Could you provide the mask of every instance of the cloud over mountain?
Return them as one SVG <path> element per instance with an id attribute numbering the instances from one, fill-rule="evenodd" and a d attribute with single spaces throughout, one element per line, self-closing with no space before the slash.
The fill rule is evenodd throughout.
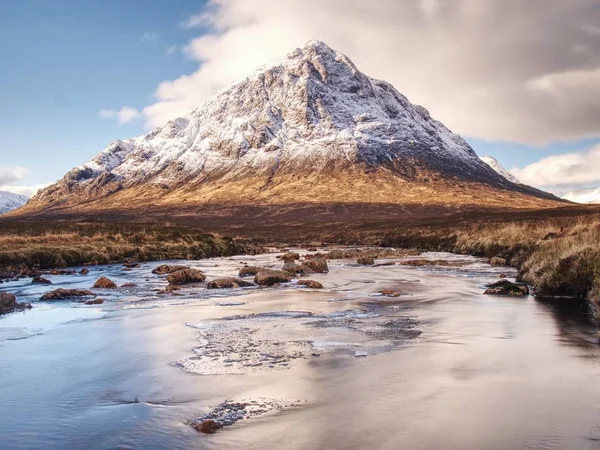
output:
<path id="1" fill-rule="evenodd" d="M 600 135 L 600 103 L 594 100 L 600 97 L 600 53 L 594 50 L 600 46 L 600 9 L 598 0 L 532 0 L 525 2 L 518 0 L 458 0 L 450 2 L 435 0 L 382 0 L 374 3 L 357 0 L 289 0 L 285 2 L 273 2 L 269 0 L 212 0 L 206 8 L 183 22 L 184 27 L 199 27 L 210 32 L 191 41 L 185 49 L 186 56 L 199 62 L 198 71 L 160 84 L 155 93 L 156 101 L 142 110 L 149 126 L 158 126 L 198 106 L 217 90 L 244 76 L 251 70 L 309 39 L 318 38 L 348 54 L 371 76 L 388 80 L 415 102 L 428 105 L 432 113 L 457 133 L 489 140 L 499 140 L 538 144 Z"/>

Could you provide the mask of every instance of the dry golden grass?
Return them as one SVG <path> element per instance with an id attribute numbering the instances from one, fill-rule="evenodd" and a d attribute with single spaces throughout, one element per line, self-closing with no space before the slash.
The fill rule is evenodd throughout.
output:
<path id="1" fill-rule="evenodd" d="M 214 256 L 238 254 L 242 249 L 230 238 L 215 236 L 194 228 L 151 225 L 89 223 L 68 225 L 63 223 L 51 225 L 36 223 L 18 224 L 0 225 L 0 266 L 19 265 L 42 268 L 72 266 L 93 263 L 103 264 L 111 262 L 122 261 L 129 258 L 141 261 L 166 259 L 189 258 L 197 259 Z"/>

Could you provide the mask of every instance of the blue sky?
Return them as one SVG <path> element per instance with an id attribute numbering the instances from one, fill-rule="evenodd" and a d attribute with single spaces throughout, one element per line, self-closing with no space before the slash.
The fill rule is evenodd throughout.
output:
<path id="1" fill-rule="evenodd" d="M 23 166 L 30 172 L 20 183 L 37 184 L 56 180 L 74 166 L 83 163 L 114 140 L 141 134 L 146 130 L 140 121 L 123 125 L 99 118 L 97 113 L 104 108 L 120 108 L 123 103 L 137 108 L 150 102 L 155 88 L 160 82 L 194 70 L 198 66 L 182 56 L 181 48 L 190 38 L 191 32 L 178 26 L 179 22 L 198 10 L 198 1 L 173 0 L 168 2 L 149 2 L 140 0 L 62 1 L 39 0 L 33 1 L 1 0 L 0 5 L 0 58 L 4 63 L 0 72 L 0 135 L 0 165 Z M 168 53 L 174 45 L 176 50 Z"/>
<path id="2" fill-rule="evenodd" d="M 584 8 L 588 0 L 573 0 L 571 13 L 557 36 L 551 35 L 556 27 L 535 29 L 564 16 L 564 3 L 559 0 L 546 0 L 543 8 L 524 9 L 505 13 L 532 18 L 517 30 L 496 1 L 482 0 L 479 23 L 469 18 L 455 35 L 456 45 L 446 51 L 455 67 L 445 67 L 436 78 L 438 60 L 427 61 L 427 55 L 448 42 L 443 32 L 456 21 L 456 12 L 441 8 L 436 1 L 383 0 L 365 20 L 366 1 L 350 0 L 342 7 L 334 0 L 289 0 L 280 4 L 264 0 L 218 0 L 224 7 L 205 9 L 206 2 L 197 0 L 147 1 L 137 0 L 1 0 L 0 5 L 0 105 L 0 185 L 32 186 L 57 180 L 73 167 L 87 161 L 114 140 L 138 135 L 170 118 L 164 107 L 174 100 L 180 114 L 200 104 L 211 92 L 258 65 L 315 37 L 348 54 L 366 74 L 387 79 L 412 100 L 420 101 L 453 130 L 460 132 L 480 155 L 492 155 L 508 168 L 526 168 L 519 173 L 529 182 L 545 188 L 555 176 L 539 175 L 557 165 L 549 156 L 580 152 L 587 167 L 599 161 L 589 151 L 600 144 L 600 117 L 586 99 L 595 97 L 600 64 L 593 44 L 600 33 L 600 21 Z M 98 116 L 100 111 L 131 107 L 140 112 L 136 120 L 123 123 Z M 505 38 L 487 42 L 477 33 L 493 33 L 497 23 L 507 34 Z M 183 93 L 155 95 L 160 82 L 167 81 L 167 87 L 184 86 Z M 577 185 L 578 174 L 564 172 L 565 186 Z M 600 176 L 586 175 L 582 186 L 600 185 Z M 18 179 L 1 179 L 13 167 L 23 168 Z M 530 86 L 542 86 L 550 94 L 542 103 L 539 89 L 532 94 Z M 500 45 L 495 51 L 503 65 L 487 57 L 491 45 Z M 221 29 L 207 28 L 204 11 Z M 310 12 L 320 10 L 326 27 Z M 415 26 L 414 13 L 428 22 Z M 486 96 L 483 103 L 473 99 L 483 90 Z M 546 39 L 528 41 L 531 32 Z M 564 98 L 574 100 L 567 104 L 552 103 Z M 552 58 L 551 68 L 543 57 L 546 52 Z M 150 113 L 142 109 L 152 105 L 158 107 Z M 470 64 L 475 65 L 469 73 L 461 69 Z M 185 80 L 187 74 L 197 74 L 193 81 Z M 539 71 L 530 67 L 539 58 Z M 400 55 L 411 62 L 412 73 Z M 565 118 L 549 112 L 564 111 Z M 489 32 L 484 25 L 486 19 L 489 14 Z M 395 47 L 385 48 L 387 42 L 395 42 Z M 364 21 L 358 33 L 356 21 Z M 571 47 L 565 50 L 561 46 L 566 41 Z M 195 26 L 181 26 L 186 20 Z M 208 34 L 210 41 L 199 39 Z M 584 36 L 578 30 L 589 30 Z"/>

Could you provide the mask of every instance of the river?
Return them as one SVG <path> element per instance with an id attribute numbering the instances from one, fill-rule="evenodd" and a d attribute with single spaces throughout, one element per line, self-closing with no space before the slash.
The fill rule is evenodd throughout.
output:
<path id="1" fill-rule="evenodd" d="M 34 309 L 0 317 L 0 448 L 5 449 L 191 449 L 499 449 L 600 449 L 600 405 L 600 353 L 594 330 L 582 315 L 534 299 L 483 296 L 484 284 L 498 279 L 500 271 L 514 277 L 512 269 L 491 267 L 478 258 L 445 254 L 426 254 L 420 257 L 458 261 L 456 267 L 359 266 L 350 260 L 331 260 L 329 273 L 307 277 L 323 283 L 323 291 L 289 286 L 212 291 L 201 288 L 182 289 L 179 295 L 161 295 L 154 291 L 167 285 L 164 278 L 150 273 L 159 263 L 147 263 L 128 272 L 120 265 L 90 267 L 90 274 L 50 276 L 53 286 L 31 285 L 29 279 L 0 284 L 0 290 L 16 293 L 20 301 L 31 301 Z M 211 435 L 200 434 L 189 425 L 227 399 L 237 401 L 261 398 L 278 408 L 228 426 Z M 89 307 L 71 302 L 37 303 L 40 294 L 58 287 L 89 288 L 101 274 L 121 284 L 134 281 L 137 287 L 98 291 L 106 303 Z M 209 279 L 234 275 L 242 264 L 282 266 L 275 254 L 179 262 L 204 270 Z M 381 296 L 382 288 L 402 293 L 397 297 Z"/>

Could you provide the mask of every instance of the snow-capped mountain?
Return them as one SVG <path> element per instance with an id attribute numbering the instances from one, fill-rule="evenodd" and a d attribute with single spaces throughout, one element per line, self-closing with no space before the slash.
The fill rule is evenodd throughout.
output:
<path id="1" fill-rule="evenodd" d="M 494 157 L 490 156 L 484 156 L 480 159 L 491 167 L 497 173 L 508 180 L 514 183 L 519 184 L 520 182 L 517 178 L 505 169 Z"/>
<path id="2" fill-rule="evenodd" d="M 219 92 L 196 110 L 140 137 L 116 141 L 89 162 L 70 171 L 57 183 L 39 192 L 28 205 L 38 208 L 84 204 L 86 208 L 124 208 L 134 205 L 230 203 L 349 201 L 353 202 L 422 203 L 431 199 L 444 203 L 496 197 L 502 202 L 500 191 L 517 191 L 527 197 L 550 198 L 545 193 L 513 183 L 489 168 L 462 138 L 431 117 L 424 107 L 412 104 L 389 83 L 371 78 L 359 71 L 349 58 L 318 41 L 311 41 L 274 64 L 260 69 L 245 79 Z M 449 186 L 461 195 L 450 195 Z M 482 191 L 475 195 L 469 189 Z"/>
<path id="3" fill-rule="evenodd" d="M 562 198 L 576 203 L 591 204 L 600 204 L 600 187 L 596 188 L 584 189 L 566 193 Z"/>
<path id="4" fill-rule="evenodd" d="M 6 191 L 0 191 L 0 215 L 19 208 L 26 204 L 28 200 L 28 196 L 13 193 Z"/>

